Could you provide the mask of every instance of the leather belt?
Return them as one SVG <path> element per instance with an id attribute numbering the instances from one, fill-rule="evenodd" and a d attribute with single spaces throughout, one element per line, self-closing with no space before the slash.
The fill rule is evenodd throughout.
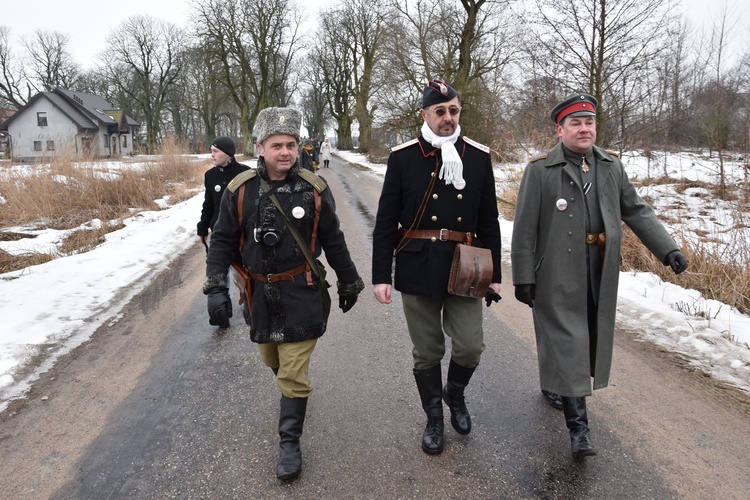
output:
<path id="1" fill-rule="evenodd" d="M 429 239 L 432 241 L 450 241 L 462 243 L 471 242 L 472 236 L 471 232 L 460 232 L 447 229 L 431 230 L 422 230 L 417 229 L 413 230 L 404 231 L 404 239 Z"/>
<path id="2" fill-rule="evenodd" d="M 295 276 L 305 272 L 306 268 L 306 264 L 302 264 L 302 265 L 292 270 L 280 273 L 271 273 L 266 275 L 253 273 L 251 272 L 248 273 L 251 278 L 262 282 L 271 283 L 275 283 L 281 281 L 293 281 Z"/>

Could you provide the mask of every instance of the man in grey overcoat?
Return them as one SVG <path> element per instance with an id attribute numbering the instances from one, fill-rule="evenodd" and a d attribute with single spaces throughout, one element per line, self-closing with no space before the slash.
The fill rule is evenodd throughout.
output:
<path id="1" fill-rule="evenodd" d="M 618 157 L 596 146 L 596 98 L 587 94 L 577 94 L 557 104 L 551 113 L 560 142 L 545 154 L 533 158 L 526 167 L 519 190 L 511 247 L 513 281 L 516 298 L 532 307 L 538 355 L 541 390 L 560 395 L 567 426 L 570 432 L 573 457 L 596 455 L 596 451 L 591 443 L 585 399 L 593 390 L 608 386 L 612 357 L 622 237 L 621 221 L 625 222 L 651 253 L 678 274 L 687 269 L 687 260 L 647 203 L 638 195 Z"/>

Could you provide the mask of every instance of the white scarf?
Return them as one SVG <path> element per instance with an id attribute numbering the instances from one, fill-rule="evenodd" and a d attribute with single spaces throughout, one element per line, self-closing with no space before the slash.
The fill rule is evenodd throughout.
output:
<path id="1" fill-rule="evenodd" d="M 466 184 L 463 178 L 463 166 L 461 158 L 455 147 L 455 143 L 460 135 L 461 129 L 459 124 L 452 135 L 448 136 L 438 136 L 431 130 L 426 122 L 424 122 L 421 129 L 422 136 L 434 147 L 441 149 L 442 155 L 442 165 L 439 174 L 439 178 L 445 180 L 446 185 L 453 184 L 456 189 L 463 190 Z"/>

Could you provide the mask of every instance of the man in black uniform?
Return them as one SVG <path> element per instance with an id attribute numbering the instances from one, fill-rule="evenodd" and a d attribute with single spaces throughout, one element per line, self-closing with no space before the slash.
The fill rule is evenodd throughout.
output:
<path id="1" fill-rule="evenodd" d="M 211 156 L 214 166 L 204 174 L 205 197 L 200 220 L 197 226 L 197 233 L 201 242 L 206 245 L 209 232 L 214 226 L 218 217 L 221 198 L 227 186 L 232 179 L 241 172 L 249 169 L 248 166 L 238 163 L 234 157 L 236 149 L 234 141 L 230 137 L 224 136 L 219 136 L 211 143 Z"/>
<path id="2" fill-rule="evenodd" d="M 413 346 L 413 372 L 423 407 L 428 419 L 422 441 L 422 448 L 426 453 L 437 454 L 443 451 L 443 399 L 450 409 L 452 425 L 457 432 L 465 435 L 471 431 L 471 421 L 464 399 L 464 390 L 478 365 L 483 347 L 482 300 L 451 295 L 447 291 L 450 269 L 456 243 L 466 243 L 472 236 L 472 245 L 489 248 L 492 254 L 493 272 L 487 304 L 499 300 L 501 274 L 500 237 L 494 175 L 488 148 L 460 135 L 459 121 L 461 102 L 457 91 L 442 80 L 434 80 L 425 85 L 420 113 L 424 121 L 420 137 L 392 149 L 382 189 L 373 237 L 373 293 L 381 304 L 391 303 L 392 285 L 391 273 L 394 248 L 396 253 L 395 286 L 402 294 L 404 312 Z M 446 386 L 442 386 L 441 361 L 445 353 L 445 334 L 452 338 L 451 355 Z"/>

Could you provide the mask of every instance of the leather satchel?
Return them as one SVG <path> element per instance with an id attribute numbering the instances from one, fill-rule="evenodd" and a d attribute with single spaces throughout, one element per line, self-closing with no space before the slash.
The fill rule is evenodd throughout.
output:
<path id="1" fill-rule="evenodd" d="M 485 248 L 474 247 L 466 244 L 457 244 L 455 248 L 448 285 L 448 292 L 453 295 L 476 298 L 483 298 L 488 292 L 493 273 L 493 265 L 491 251 Z"/>

